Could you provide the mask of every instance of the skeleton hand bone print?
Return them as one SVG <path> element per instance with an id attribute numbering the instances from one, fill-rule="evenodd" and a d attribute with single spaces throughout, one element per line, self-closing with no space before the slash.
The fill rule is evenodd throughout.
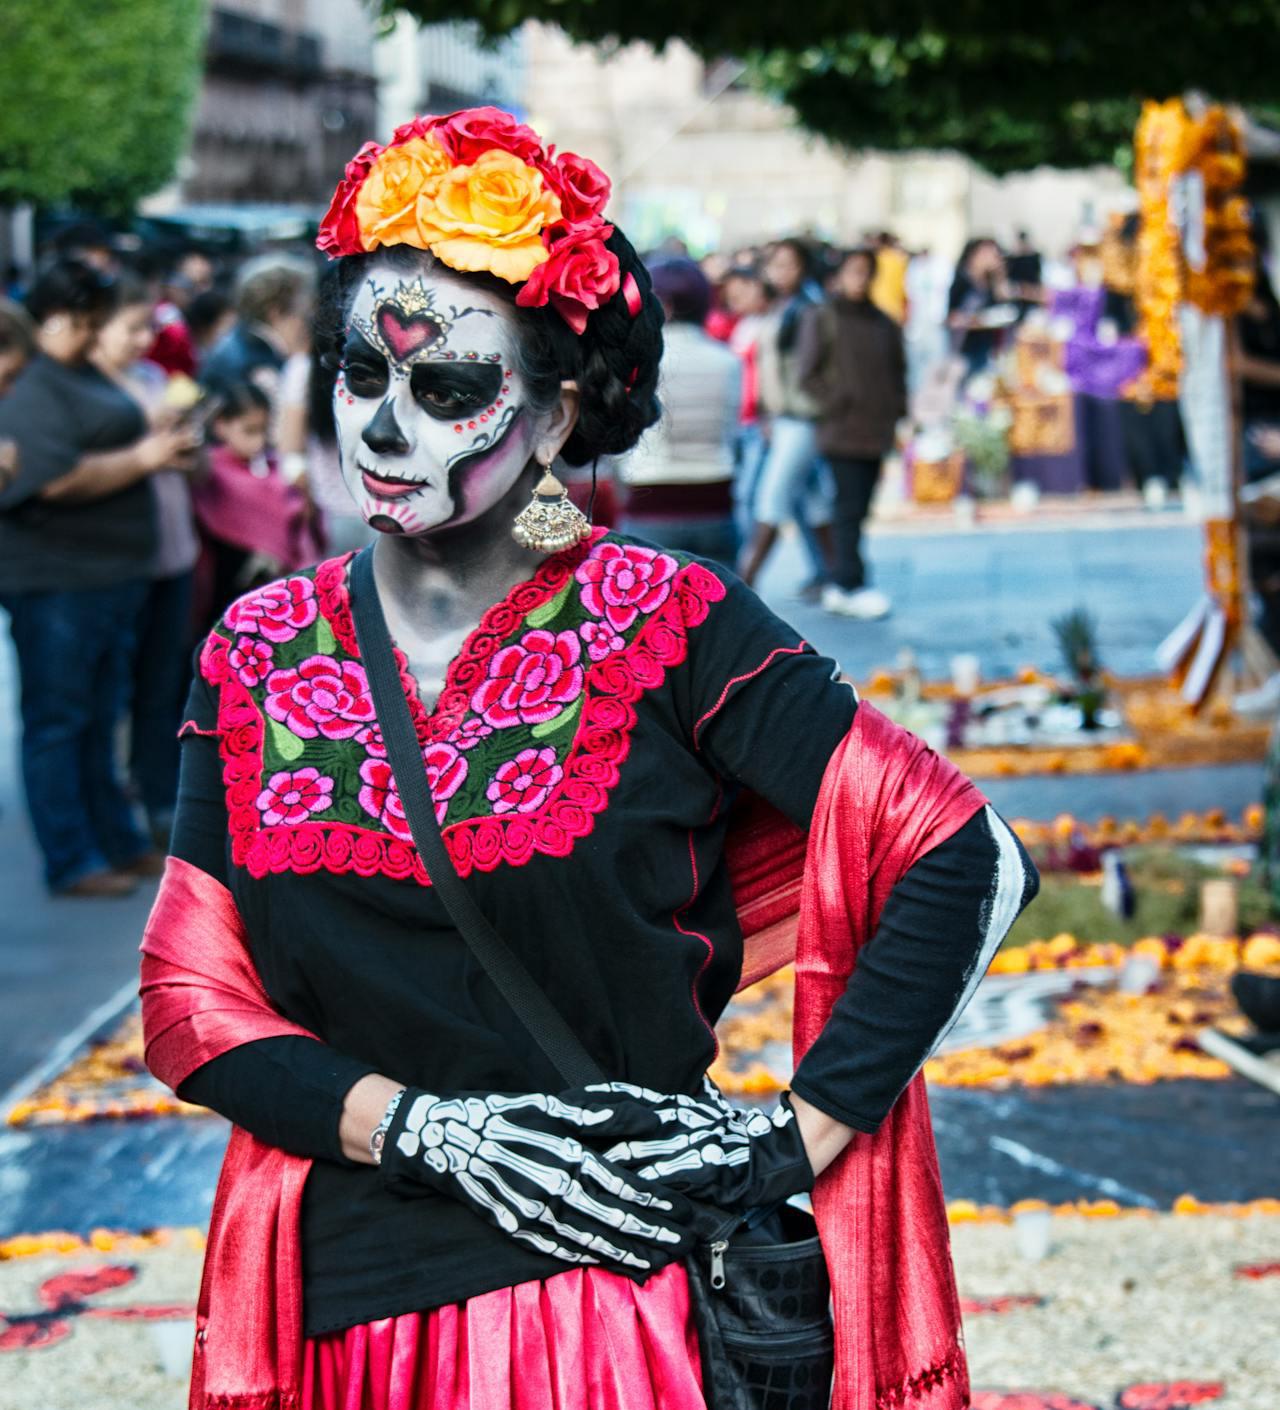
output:
<path id="1" fill-rule="evenodd" d="M 401 1100 L 387 1134 L 380 1171 L 391 1189 L 404 1194 L 425 1184 L 461 1200 L 509 1236 L 563 1262 L 605 1265 L 624 1271 L 643 1272 L 675 1259 L 687 1248 L 690 1236 L 682 1222 L 688 1213 L 681 1197 L 663 1194 L 650 1183 L 612 1165 L 581 1143 L 591 1129 L 614 1116 L 607 1107 L 588 1111 L 545 1094 L 440 1096 L 409 1088 Z"/>
<path id="2" fill-rule="evenodd" d="M 513 320 L 501 301 L 487 291 L 433 273 L 413 275 L 377 264 L 353 297 L 333 406 L 344 480 L 364 519 L 383 532 L 414 535 L 471 521 L 502 500 L 530 461 L 536 429 L 527 413 L 525 389 L 512 358 Z"/>

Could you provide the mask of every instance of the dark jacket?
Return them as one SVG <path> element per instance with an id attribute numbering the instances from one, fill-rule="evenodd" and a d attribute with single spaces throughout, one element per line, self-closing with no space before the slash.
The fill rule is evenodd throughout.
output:
<path id="1" fill-rule="evenodd" d="M 898 324 L 868 301 L 854 302 L 837 297 L 806 312 L 800 326 L 797 353 L 799 383 L 818 403 L 817 437 L 823 455 L 851 458 L 881 458 L 892 448 L 896 424 L 906 413 L 906 377 L 903 338 Z"/>
<path id="2" fill-rule="evenodd" d="M 89 501 L 51 501 L 40 498 L 44 487 L 68 474 L 87 453 L 117 451 L 139 440 L 148 430 L 141 406 L 124 390 L 90 364 L 67 366 L 41 354 L 30 361 L 0 405 L 0 441 L 11 441 L 18 463 L 18 476 L 0 492 L 0 593 L 99 589 L 146 578 L 157 546 L 153 490 L 145 478 L 113 494 Z"/>
<path id="3" fill-rule="evenodd" d="M 273 374 L 278 373 L 286 361 L 277 349 L 250 326 L 242 322 L 235 325 L 211 350 L 200 369 L 200 380 L 207 390 L 216 395 L 225 393 L 237 384 L 257 381 L 255 375 L 264 369 Z"/>

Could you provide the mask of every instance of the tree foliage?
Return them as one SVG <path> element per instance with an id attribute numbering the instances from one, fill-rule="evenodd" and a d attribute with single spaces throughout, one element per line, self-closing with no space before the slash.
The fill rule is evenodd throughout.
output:
<path id="1" fill-rule="evenodd" d="M 169 180 L 186 145 L 193 106 L 199 83 L 204 29 L 204 0 L 0 0 L 0 203 L 27 201 L 44 206 L 68 202 L 107 212 L 122 212 Z"/>
<path id="2" fill-rule="evenodd" d="M 778 5 L 777 0 L 738 0 L 732 5 L 691 5 L 684 0 L 441 0 L 407 0 L 407 7 L 424 20 L 471 19 L 495 37 L 530 19 L 561 25 L 575 40 L 664 43 L 677 37 L 711 59 L 731 52 L 750 60 L 750 72 L 761 86 L 793 107 L 805 127 L 855 150 L 958 149 L 997 173 L 1030 167 L 1110 162 L 1128 151 L 1140 101 L 1199 88 L 1225 101 L 1272 101 L 1280 42 L 1280 0 L 1191 0 L 1172 8 L 1146 0 L 1041 0 L 1017 10 L 980 0 L 810 0 L 803 6 Z"/>

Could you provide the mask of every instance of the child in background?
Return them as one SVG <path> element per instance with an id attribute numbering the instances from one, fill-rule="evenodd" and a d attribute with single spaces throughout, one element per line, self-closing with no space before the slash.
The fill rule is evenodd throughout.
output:
<path id="1" fill-rule="evenodd" d="M 323 527 L 304 491 L 286 482 L 268 440 L 270 402 L 263 391 L 249 382 L 233 384 L 217 398 L 208 421 L 207 473 L 193 494 L 203 546 L 201 573 L 202 620 L 211 627 L 232 600 L 250 589 L 316 561 L 324 551 Z"/>

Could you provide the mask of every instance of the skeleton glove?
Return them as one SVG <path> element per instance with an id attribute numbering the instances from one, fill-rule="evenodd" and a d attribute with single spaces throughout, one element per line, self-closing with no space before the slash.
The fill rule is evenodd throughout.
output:
<path id="1" fill-rule="evenodd" d="M 785 1096 L 772 1112 L 732 1106 L 709 1079 L 705 1079 L 701 1097 L 663 1094 L 626 1083 L 601 1084 L 564 1094 L 563 1099 L 590 1108 L 607 1103 L 614 1112 L 594 1127 L 593 1140 L 599 1143 L 607 1160 L 642 1177 L 732 1212 L 777 1205 L 792 1195 L 812 1190 L 815 1177 L 794 1114 Z"/>
<path id="2" fill-rule="evenodd" d="M 593 1129 L 615 1118 L 611 1107 L 597 1098 L 589 1111 L 547 1095 L 472 1094 L 441 1097 L 411 1087 L 405 1091 L 387 1133 L 379 1171 L 386 1185 L 398 1194 L 421 1193 L 424 1185 L 457 1199 L 517 1241 L 570 1264 L 602 1264 L 629 1274 L 644 1274 L 684 1255 L 692 1238 L 685 1224 L 691 1212 L 683 1199 L 608 1161 L 582 1143 L 595 1137 Z"/>

